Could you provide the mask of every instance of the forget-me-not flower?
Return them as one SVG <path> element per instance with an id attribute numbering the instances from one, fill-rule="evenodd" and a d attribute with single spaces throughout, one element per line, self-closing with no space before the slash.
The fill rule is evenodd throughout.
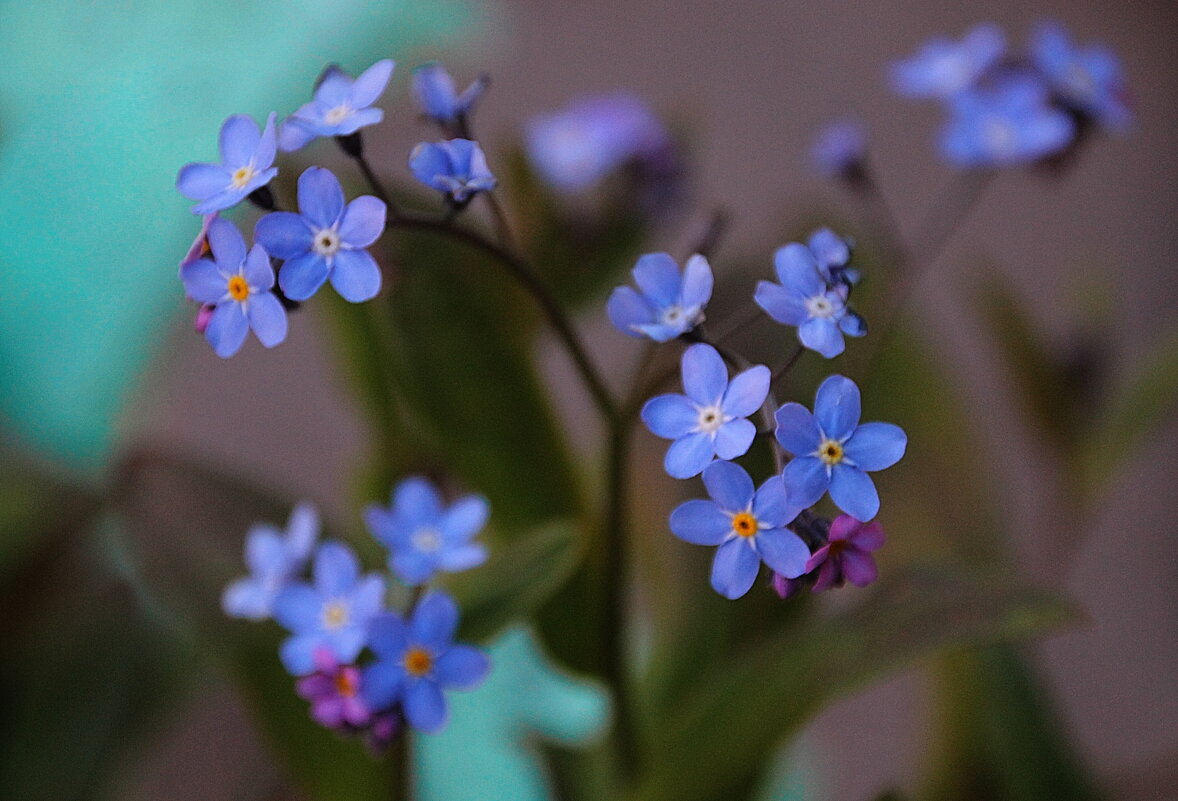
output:
<path id="1" fill-rule="evenodd" d="M 685 394 L 665 394 L 649 400 L 642 409 L 641 416 L 648 428 L 659 437 L 675 440 L 667 451 L 664 463 L 667 473 L 673 477 L 683 479 L 697 475 L 717 456 L 722 459 L 734 459 L 747 452 L 756 434 L 756 426 L 746 418 L 756 412 L 764 402 L 769 391 L 770 371 L 763 365 L 756 365 L 742 372 L 729 381 L 727 369 L 721 356 L 712 345 L 699 343 L 687 348 L 682 357 L 682 378 Z"/>
<path id="2" fill-rule="evenodd" d="M 280 648 L 281 660 L 288 671 L 297 676 L 309 674 L 315 669 L 315 652 L 324 647 L 341 663 L 353 663 L 368 640 L 368 628 L 373 619 L 382 612 L 385 588 L 384 579 L 376 573 L 361 577 L 358 559 L 350 548 L 339 542 L 327 542 L 320 546 L 315 556 L 312 573 L 313 583 L 297 582 L 289 584 L 278 596 L 274 605 L 274 618 L 293 633 Z"/>
<path id="3" fill-rule="evenodd" d="M 480 75 L 462 92 L 458 94 L 453 77 L 441 64 L 435 61 L 420 66 L 414 69 L 412 86 L 414 95 L 425 116 L 448 130 L 456 130 L 460 123 L 469 113 L 486 88 L 488 82 L 485 75 Z"/>
<path id="4" fill-rule="evenodd" d="M 345 205 L 345 197 L 340 183 L 328 169 L 313 166 L 307 169 L 298 179 L 298 201 L 300 213 L 274 212 L 263 216 L 256 225 L 255 236 L 271 255 L 286 260 L 279 272 L 278 283 L 288 298 L 300 301 L 309 298 L 330 278 L 332 285 L 345 300 L 356 302 L 369 300 L 377 294 L 381 286 L 381 269 L 365 248 L 374 243 L 384 230 L 386 217 L 386 203 L 373 196 L 360 196 Z"/>
<path id="5" fill-rule="evenodd" d="M 1121 129 L 1127 126 L 1131 117 L 1123 73 L 1119 59 L 1109 48 L 1099 45 L 1092 45 L 1082 48 L 1075 46 L 1062 26 L 1054 22 L 1047 22 L 1039 26 L 1034 33 L 1030 50 L 1034 63 L 1044 75 L 1054 93 L 1061 102 L 1085 118 L 1090 118 L 1108 128 Z"/>
<path id="6" fill-rule="evenodd" d="M 877 522 L 863 523 L 848 515 L 839 515 L 830 525 L 827 543 L 813 553 L 806 565 L 806 573 L 817 571 L 812 588 L 816 593 L 840 585 L 846 580 L 859 587 L 864 587 L 874 582 L 878 574 L 878 569 L 871 554 L 883 546 L 885 539 L 882 526 Z"/>
<path id="7" fill-rule="evenodd" d="M 810 151 L 811 161 L 819 174 L 832 178 L 851 177 L 862 169 L 867 150 L 867 130 L 860 120 L 848 118 L 837 120 L 826 125 L 819 132 Z"/>
<path id="8" fill-rule="evenodd" d="M 239 350 L 251 328 L 265 347 L 272 347 L 282 342 L 287 335 L 287 317 L 281 303 L 272 291 L 275 279 L 269 256 L 261 245 L 255 244 L 247 253 L 244 240 L 235 225 L 227 219 L 218 218 L 210 222 L 207 235 L 213 259 L 202 258 L 182 265 L 179 273 L 188 295 L 195 300 L 215 307 L 205 330 L 205 336 L 219 357 L 228 358 Z"/>
<path id="9" fill-rule="evenodd" d="M 190 163 L 180 169 L 176 182 L 177 190 L 188 198 L 199 201 L 192 209 L 193 213 L 203 215 L 232 207 L 253 192 L 269 183 L 277 174 L 277 169 L 272 166 L 276 153 L 275 114 L 271 112 L 262 131 L 248 115 L 233 115 L 223 123 L 219 136 L 220 164 L 206 163 Z"/>
<path id="10" fill-rule="evenodd" d="M 366 726 L 371 719 L 371 712 L 361 694 L 361 669 L 351 664 L 341 664 L 328 648 L 318 648 L 314 654 L 314 672 L 299 679 L 295 684 L 297 694 L 311 703 L 311 717 L 319 724 L 330 729 L 344 731 Z"/>
<path id="11" fill-rule="evenodd" d="M 258 621 L 272 616 L 274 601 L 283 588 L 304 569 L 319 532 L 319 519 L 316 509 L 309 504 L 300 504 L 292 511 L 285 535 L 272 526 L 263 524 L 252 527 L 247 534 L 245 548 L 245 560 L 251 575 L 236 580 L 227 586 L 222 596 L 222 609 L 230 616 Z"/>
<path id="12" fill-rule="evenodd" d="M 477 142 L 461 138 L 435 143 L 420 143 L 411 152 L 409 165 L 416 178 L 424 184 L 442 192 L 448 201 L 458 207 L 464 206 L 478 192 L 493 190 L 497 182 L 488 167 L 484 153 Z"/>
<path id="13" fill-rule="evenodd" d="M 782 475 L 791 502 L 803 508 L 814 505 L 829 488 L 831 498 L 840 509 L 861 521 L 870 521 L 879 510 L 879 496 L 868 473 L 892 466 L 903 456 L 907 442 L 906 434 L 896 425 L 878 422 L 860 423 L 861 405 L 859 388 L 849 379 L 840 375 L 831 375 L 817 389 L 813 415 L 801 404 L 790 402 L 776 411 L 776 437 L 782 446 L 795 457 L 786 465 Z"/>
<path id="14" fill-rule="evenodd" d="M 363 671 L 362 692 L 370 707 L 377 710 L 385 709 L 399 701 L 409 724 L 420 731 L 431 733 L 439 731 L 447 723 L 448 711 L 443 689 L 464 689 L 474 687 L 484 679 L 491 666 L 485 653 L 474 647 L 453 642 L 459 615 L 458 608 L 451 597 L 439 590 L 426 595 L 418 604 L 407 623 L 395 614 L 384 615 L 373 621 L 369 646 L 377 654 L 377 662 Z"/>
<path id="15" fill-rule="evenodd" d="M 444 505 L 440 493 L 429 481 L 421 477 L 411 477 L 401 481 L 393 491 L 389 509 L 373 504 L 364 510 L 364 520 L 370 532 L 390 549 L 389 567 L 402 581 L 411 586 L 421 585 L 430 580 L 438 571 L 459 572 L 482 564 L 487 558 L 486 547 L 472 540 L 486 524 L 489 513 L 489 505 L 484 497 L 473 495 L 464 496 L 448 507 Z"/>
<path id="16" fill-rule="evenodd" d="M 712 500 L 690 500 L 676 508 L 670 516 L 670 529 L 679 538 L 693 544 L 718 546 L 712 567 L 711 585 L 719 593 L 729 599 L 739 598 L 748 592 L 754 583 L 762 561 L 779 574 L 792 579 L 803 574 L 810 552 L 804 542 L 786 526 L 795 519 L 801 508 L 789 496 L 780 476 L 771 477 L 754 493 L 753 482 L 744 469 L 731 462 L 716 461 L 703 470 L 703 479 Z"/>
<path id="17" fill-rule="evenodd" d="M 1069 115 L 1050 103 L 1047 88 L 1038 76 L 1028 73 L 1017 73 L 1004 76 L 985 86 L 960 94 L 950 103 L 951 117 L 941 134 L 941 152 L 951 164 L 964 167 L 999 167 L 1029 163 L 1061 151 L 1071 143 L 1075 135 L 1075 123 Z"/>
<path id="18" fill-rule="evenodd" d="M 704 309 L 711 296 L 714 276 L 704 255 L 696 254 L 689 258 L 682 273 L 674 259 L 668 253 L 650 253 L 640 257 L 631 273 L 640 291 L 627 286 L 614 288 L 607 302 L 607 312 L 612 323 L 619 331 L 633 337 L 648 337 L 657 342 L 666 342 L 691 330 L 704 320 Z"/>
<path id="19" fill-rule="evenodd" d="M 302 106 L 282 122 L 278 136 L 278 145 L 285 152 L 298 150 L 317 137 L 349 135 L 364 127 L 379 123 L 383 118 L 383 110 L 371 106 L 383 92 L 396 66 L 392 60 L 385 59 L 377 62 L 354 79 L 334 64 L 326 69 L 315 88 L 312 101 Z"/>
<path id="20" fill-rule="evenodd" d="M 849 265 L 853 241 L 834 233 L 831 229 L 824 227 L 814 231 L 807 240 L 807 244 L 816 262 L 819 273 L 828 284 L 841 284 L 852 286 L 858 283 L 861 277 L 859 270 Z"/>
<path id="21" fill-rule="evenodd" d="M 1003 57 L 1006 47 L 1004 34 L 996 25 L 984 23 L 976 26 L 967 33 L 960 42 L 943 37 L 937 37 L 926 42 L 915 55 L 907 59 L 893 63 L 891 67 L 892 83 L 896 91 L 907 97 L 949 99 L 973 87 L 983 75 Z"/>

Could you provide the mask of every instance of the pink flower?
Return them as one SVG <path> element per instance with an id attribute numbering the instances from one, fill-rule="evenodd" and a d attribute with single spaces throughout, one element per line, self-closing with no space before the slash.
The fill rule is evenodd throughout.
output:
<path id="1" fill-rule="evenodd" d="M 883 528 L 878 522 L 862 523 L 849 515 L 842 514 L 831 523 L 827 543 L 813 553 L 806 566 L 806 574 L 818 570 L 812 590 L 818 592 L 840 585 L 846 580 L 859 587 L 865 587 L 877 579 L 878 570 L 871 553 L 882 547 L 885 541 Z"/>

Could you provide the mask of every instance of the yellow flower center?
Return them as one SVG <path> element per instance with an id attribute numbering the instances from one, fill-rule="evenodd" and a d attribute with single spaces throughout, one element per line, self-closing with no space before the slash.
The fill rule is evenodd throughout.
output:
<path id="1" fill-rule="evenodd" d="M 322 613 L 322 623 L 325 628 L 331 630 L 338 629 L 348 624 L 349 618 L 349 610 L 347 604 L 342 601 L 330 601 L 324 605 Z"/>
<path id="2" fill-rule="evenodd" d="M 827 439 L 822 442 L 817 451 L 818 457 L 826 464 L 832 466 L 841 462 L 844 457 L 844 450 L 842 445 L 838 441 Z"/>
<path id="3" fill-rule="evenodd" d="M 254 176 L 255 172 L 251 166 L 247 165 L 238 168 L 233 174 L 231 180 L 233 187 L 239 189 L 245 187 Z"/>
<path id="4" fill-rule="evenodd" d="M 233 300 L 240 302 L 246 300 L 250 294 L 250 289 L 248 284 L 242 275 L 235 275 L 230 278 L 227 285 L 227 289 Z"/>
<path id="5" fill-rule="evenodd" d="M 350 671 L 345 671 L 341 670 L 334 678 L 334 684 L 337 691 L 341 696 L 350 698 L 356 696 L 358 691 L 357 682 L 354 674 Z"/>
<path id="6" fill-rule="evenodd" d="M 742 512 L 733 516 L 732 521 L 732 527 L 734 532 L 739 536 L 747 538 L 751 537 L 757 533 L 759 526 L 756 517 L 750 513 L 746 512 Z"/>
<path id="7" fill-rule="evenodd" d="M 405 669 L 411 676 L 420 677 L 429 673 L 432 668 L 433 662 L 433 658 L 430 653 L 420 647 L 415 647 L 408 650 L 405 655 L 403 662 Z"/>

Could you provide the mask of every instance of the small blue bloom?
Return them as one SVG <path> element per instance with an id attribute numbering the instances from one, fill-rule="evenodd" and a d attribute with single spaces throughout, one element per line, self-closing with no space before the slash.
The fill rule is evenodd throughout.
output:
<path id="1" fill-rule="evenodd" d="M 390 549 L 389 567 L 406 585 L 415 586 L 428 582 L 438 571 L 455 572 L 466 570 L 483 563 L 487 557 L 486 547 L 471 540 L 485 526 L 489 513 L 489 505 L 484 497 L 473 495 L 464 496 L 449 507 L 444 506 L 439 492 L 429 481 L 420 477 L 411 477 L 400 482 L 393 492 L 389 509 L 372 504 L 365 509 L 364 519 L 372 535 Z"/>
<path id="2" fill-rule="evenodd" d="M 776 436 L 781 445 L 795 457 L 785 467 L 782 476 L 791 502 L 802 508 L 814 505 L 829 488 L 832 500 L 843 511 L 862 522 L 870 521 L 878 512 L 879 498 L 873 482 L 867 473 L 890 467 L 902 458 L 908 440 L 902 429 L 892 424 L 875 422 L 860 424 L 861 405 L 859 389 L 851 380 L 839 375 L 832 375 L 822 382 L 817 392 L 813 415 L 799 403 L 787 403 L 776 411 Z"/>
<path id="3" fill-rule="evenodd" d="M 286 312 L 272 290 L 275 280 L 269 257 L 261 245 L 255 244 L 247 254 L 244 240 L 235 225 L 227 219 L 217 218 L 210 222 L 207 236 L 213 259 L 203 258 L 180 265 L 180 276 L 189 297 L 201 303 L 215 306 L 204 335 L 219 357 L 228 358 L 239 350 L 250 328 L 266 348 L 282 343 L 288 333 Z"/>
<path id="4" fill-rule="evenodd" d="M 941 36 L 926 42 L 916 54 L 908 59 L 893 63 L 891 67 L 892 84 L 897 92 L 907 97 L 949 99 L 973 87 L 984 74 L 999 62 L 1005 51 L 1005 38 L 1001 30 L 993 24 L 983 23 L 970 30 L 959 43 Z"/>
<path id="5" fill-rule="evenodd" d="M 319 80 L 310 103 L 305 104 L 282 122 L 278 136 L 278 146 L 285 152 L 298 150 L 317 137 L 342 136 L 354 133 L 360 129 L 380 122 L 383 118 L 383 110 L 371 107 L 383 92 L 394 70 L 394 61 L 386 59 L 377 62 L 355 79 L 335 65 L 328 67 Z"/>
<path id="6" fill-rule="evenodd" d="M 373 257 L 364 249 L 374 243 L 385 229 L 386 205 L 376 197 L 365 195 L 356 198 L 345 206 L 345 197 L 340 183 L 328 169 L 310 166 L 298 179 L 298 202 L 301 213 L 273 212 L 261 218 L 255 227 L 255 238 L 273 256 L 287 260 L 279 271 L 278 282 L 285 295 L 293 300 L 302 301 L 312 296 L 328 278 L 342 297 L 350 302 L 366 301 L 375 296 L 381 287 L 381 272 Z"/>
<path id="7" fill-rule="evenodd" d="M 844 334 L 857 337 L 866 334 L 866 327 L 861 317 L 848 309 L 846 304 L 848 284 L 842 283 L 831 286 L 820 272 L 819 262 L 810 248 L 798 243 L 790 243 L 776 251 L 774 256 L 775 268 L 780 284 L 766 281 L 759 281 L 754 298 L 756 303 L 777 322 L 797 327 L 799 342 L 829 359 L 845 350 Z M 830 249 L 824 249 L 821 254 L 829 276 L 831 272 L 829 260 L 834 257 Z M 825 248 L 834 244 L 819 237 L 819 246 Z"/>
<path id="8" fill-rule="evenodd" d="M 234 206 L 254 191 L 267 184 L 277 175 L 277 169 L 271 166 L 276 155 L 274 122 L 276 114 L 270 113 L 264 129 L 259 132 L 258 125 L 247 115 L 233 115 L 223 123 L 219 137 L 221 164 L 203 163 L 189 163 L 178 172 L 176 185 L 179 192 L 190 199 L 202 201 L 192 207 L 193 213 L 204 215 Z"/>
<path id="9" fill-rule="evenodd" d="M 448 130 L 455 130 L 469 113 L 486 88 L 488 82 L 486 76 L 481 75 L 466 88 L 460 95 L 457 91 L 454 80 L 445 68 L 437 62 L 430 62 L 413 69 L 413 92 L 424 115 Z"/>
<path id="10" fill-rule="evenodd" d="M 295 676 L 307 675 L 315 670 L 315 651 L 323 647 L 342 664 L 353 663 L 368 640 L 368 628 L 373 619 L 382 612 L 385 587 L 383 577 L 373 574 L 361 578 L 359 562 L 353 551 L 343 543 L 329 542 L 318 547 L 313 566 L 313 584 L 293 582 L 280 592 L 274 603 L 274 618 L 293 633 L 280 648 L 281 660 L 288 671 Z"/>
<path id="11" fill-rule="evenodd" d="M 819 273 L 828 284 L 841 284 L 852 286 L 858 283 L 861 277 L 859 270 L 849 265 L 853 244 L 853 240 L 835 234 L 831 229 L 823 227 L 814 231 L 808 239 L 807 244 L 816 262 Z"/>
<path id="12" fill-rule="evenodd" d="M 640 291 L 625 285 L 614 289 L 607 303 L 607 312 L 612 323 L 619 331 L 633 337 L 648 337 L 657 342 L 666 342 L 691 330 L 704 320 L 704 308 L 712 295 L 713 277 L 709 263 L 704 256 L 697 254 L 689 257 L 682 274 L 674 259 L 668 253 L 650 253 L 640 257 L 631 273 Z"/>
<path id="13" fill-rule="evenodd" d="M 960 94 L 951 102 L 951 117 L 941 134 L 941 152 L 951 164 L 964 167 L 999 167 L 1030 163 L 1063 150 L 1072 142 L 1075 135 L 1075 123 L 1067 113 L 1050 104 L 1048 89 L 1036 75 L 1021 72 L 1004 76 L 988 85 Z"/>
<path id="14" fill-rule="evenodd" d="M 377 661 L 363 672 L 362 695 L 373 710 L 387 709 L 399 701 L 409 724 L 420 731 L 431 733 L 439 731 L 447 724 L 448 711 L 443 689 L 464 689 L 474 687 L 484 679 L 490 668 L 489 658 L 478 648 L 453 642 L 459 615 L 458 608 L 451 597 L 440 591 L 428 593 L 418 604 L 407 623 L 391 612 L 372 622 L 370 648 L 376 653 Z"/>
<path id="15" fill-rule="evenodd" d="M 1053 92 L 1064 104 L 1078 113 L 1112 129 L 1122 129 L 1128 125 L 1131 119 L 1122 67 L 1116 55 L 1106 47 L 1095 45 L 1082 48 L 1074 46 L 1065 30 L 1058 23 L 1048 22 L 1038 27 L 1032 39 L 1031 54 L 1035 64 L 1045 76 Z"/>
<path id="16" fill-rule="evenodd" d="M 867 130 L 858 119 L 841 119 L 828 124 L 820 130 L 811 149 L 811 160 L 815 168 L 821 175 L 832 178 L 847 177 L 862 169 L 867 149 Z"/>
<path id="17" fill-rule="evenodd" d="M 804 574 L 810 551 L 804 542 L 785 526 L 794 520 L 802 508 L 789 496 L 780 476 L 769 478 L 754 494 L 754 484 L 744 469 L 731 462 L 719 461 L 711 464 L 703 472 L 703 479 L 712 500 L 693 500 L 680 505 L 670 515 L 670 528 L 676 536 L 692 544 L 719 546 L 712 565 L 711 586 L 727 599 L 736 599 L 746 594 L 755 581 L 762 561 L 777 573 L 788 578 L 795 578 Z"/>
<path id="18" fill-rule="evenodd" d="M 409 165 L 416 178 L 424 184 L 444 193 L 448 201 L 459 207 L 464 206 L 477 192 L 493 190 L 497 182 L 488 167 L 484 153 L 476 142 L 464 139 L 453 139 L 445 142 L 418 144 L 411 153 Z"/>
<path id="19" fill-rule="evenodd" d="M 756 434 L 756 426 L 745 418 L 755 413 L 765 401 L 769 390 L 770 372 L 766 366 L 756 365 L 740 373 L 729 382 L 727 369 L 719 353 L 711 345 L 700 343 L 687 348 L 682 357 L 682 379 L 686 395 L 672 394 L 657 396 L 646 403 L 641 413 L 642 420 L 656 436 L 674 440 L 666 455 L 664 465 L 670 476 L 683 479 L 697 475 L 717 456 L 722 459 L 734 459 L 747 452 Z"/>
<path id="20" fill-rule="evenodd" d="M 309 504 L 299 504 L 292 512 L 285 536 L 274 527 L 262 524 L 252 527 L 247 534 L 245 549 L 245 559 L 250 572 L 249 576 L 235 580 L 226 588 L 222 596 L 222 609 L 230 616 L 258 621 L 268 618 L 273 614 L 274 601 L 283 588 L 304 569 L 319 532 L 319 519 L 316 509 Z"/>

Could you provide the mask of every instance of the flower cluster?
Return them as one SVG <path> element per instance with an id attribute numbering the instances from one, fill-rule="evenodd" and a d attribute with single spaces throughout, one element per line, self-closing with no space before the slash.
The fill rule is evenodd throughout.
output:
<path id="1" fill-rule="evenodd" d="M 424 588 L 440 572 L 457 572 L 480 565 L 487 558 L 485 547 L 472 541 L 488 519 L 489 508 L 483 498 L 468 495 L 446 508 L 437 489 L 424 479 L 412 476 L 393 489 L 391 508 L 370 507 L 364 515 L 372 536 L 389 548 L 388 566 L 402 583 L 419 589 L 411 608 L 402 615 L 386 607 L 387 577 L 377 573 L 362 574 L 359 559 L 351 548 L 337 540 L 318 543 L 319 523 L 315 509 L 304 503 L 295 508 L 285 534 L 265 525 L 255 526 L 246 537 L 246 562 L 251 574 L 230 583 L 223 594 L 222 607 L 231 616 L 257 621 L 273 618 L 290 632 L 278 653 L 284 666 L 296 679 L 296 692 L 311 703 L 311 717 L 321 725 L 340 732 L 364 735 L 375 748 L 387 744 L 404 723 L 423 732 L 436 732 L 447 724 L 447 704 L 442 690 L 471 688 L 481 682 L 490 668 L 487 656 L 475 647 L 453 642 L 460 613 L 456 602 L 442 590 Z"/>
<path id="2" fill-rule="evenodd" d="M 1122 130 L 1131 120 L 1122 68 L 1112 51 L 1098 45 L 1076 47 L 1059 24 L 1045 23 L 1036 28 L 1026 54 L 1009 54 L 1004 33 L 992 23 L 975 26 L 959 42 L 940 37 L 925 43 L 912 57 L 892 64 L 891 77 L 894 90 L 907 97 L 939 100 L 949 114 L 940 136 L 941 154 L 952 164 L 963 167 L 998 167 L 1031 163 L 1063 153 L 1091 129 Z"/>

